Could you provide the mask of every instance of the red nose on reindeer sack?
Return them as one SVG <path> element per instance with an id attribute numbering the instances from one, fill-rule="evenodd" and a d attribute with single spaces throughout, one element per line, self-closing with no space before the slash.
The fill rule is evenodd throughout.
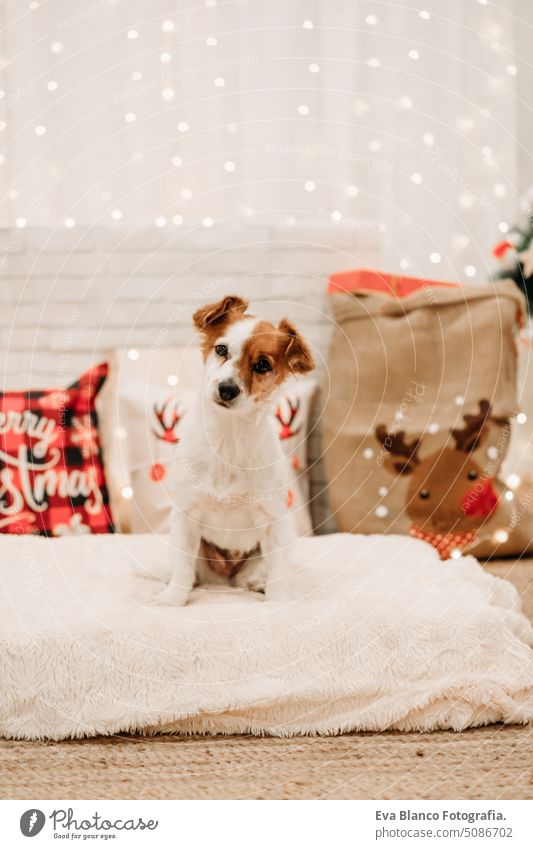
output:
<path id="1" fill-rule="evenodd" d="M 462 497 L 461 506 L 464 513 L 473 517 L 486 517 L 493 511 L 497 504 L 498 498 L 493 486 L 493 479 L 487 478 L 478 483 Z"/>

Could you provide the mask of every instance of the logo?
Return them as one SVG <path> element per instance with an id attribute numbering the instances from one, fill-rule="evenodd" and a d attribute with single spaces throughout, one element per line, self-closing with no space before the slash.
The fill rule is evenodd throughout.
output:
<path id="1" fill-rule="evenodd" d="M 157 829 L 159 824 L 158 820 L 151 819 L 146 821 L 140 816 L 128 818 L 109 819 L 97 811 L 89 817 L 76 819 L 73 808 L 66 809 L 55 809 L 48 817 L 55 837 L 60 838 L 83 837 L 83 839 L 99 837 L 105 839 L 118 836 L 115 832 L 132 831 L 153 831 Z M 25 837 L 33 837 L 41 832 L 45 824 L 47 817 L 40 809 L 32 808 L 24 812 L 20 818 L 20 830 Z"/>
<path id="2" fill-rule="evenodd" d="M 46 818 L 44 813 L 38 809 L 29 809 L 23 813 L 20 819 L 20 829 L 23 835 L 27 837 L 32 837 L 40 833 L 45 824 Z"/>

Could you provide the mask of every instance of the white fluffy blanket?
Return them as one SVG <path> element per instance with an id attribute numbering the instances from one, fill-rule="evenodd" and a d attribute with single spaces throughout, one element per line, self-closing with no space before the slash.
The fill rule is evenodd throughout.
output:
<path id="1" fill-rule="evenodd" d="M 442 564 L 430 545 L 403 537 L 337 535 L 299 540 L 293 562 L 293 600 L 285 604 L 266 603 L 262 596 L 235 590 L 198 589 L 187 608 L 158 607 L 147 600 L 161 584 L 134 571 L 160 575 L 167 556 L 165 539 L 149 536 L 83 537 L 54 540 L 0 535 L 0 681 L 0 734 L 10 737 L 58 739 L 133 730 L 287 735 L 336 733 L 357 730 L 462 728 L 496 721 L 525 722 L 533 718 L 533 670 L 532 633 L 512 585 L 486 574 L 472 557 Z"/>

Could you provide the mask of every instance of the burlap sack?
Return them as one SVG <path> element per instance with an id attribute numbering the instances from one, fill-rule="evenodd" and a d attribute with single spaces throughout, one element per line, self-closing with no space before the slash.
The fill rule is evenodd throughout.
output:
<path id="1" fill-rule="evenodd" d="M 518 386 L 517 395 L 520 412 L 512 429 L 509 451 L 503 465 L 506 477 L 512 482 L 516 483 L 520 482 L 529 487 L 531 492 L 533 511 L 533 320 L 530 316 L 520 334 L 518 364 Z"/>
<path id="2" fill-rule="evenodd" d="M 336 325 L 329 353 L 330 394 L 325 411 L 324 452 L 332 505 L 340 531 L 371 533 L 405 533 L 433 542 L 444 559 L 459 556 L 462 551 L 484 556 L 519 553 L 533 546 L 533 506 L 519 489 L 510 489 L 498 476 L 507 449 L 511 430 L 510 420 L 516 415 L 516 330 L 526 307 L 517 286 L 507 281 L 480 287 L 463 287 L 356 272 L 332 278 L 330 301 Z"/>

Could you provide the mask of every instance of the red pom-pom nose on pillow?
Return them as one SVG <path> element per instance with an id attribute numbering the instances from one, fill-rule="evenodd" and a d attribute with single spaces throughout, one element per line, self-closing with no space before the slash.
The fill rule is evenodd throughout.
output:
<path id="1" fill-rule="evenodd" d="M 483 517 L 489 516 L 497 506 L 498 502 L 498 496 L 494 488 L 494 484 L 492 478 L 488 478 L 479 482 L 464 495 L 461 502 L 461 509 L 470 516 Z"/>
<path id="2" fill-rule="evenodd" d="M 66 389 L 0 392 L 0 532 L 16 534 L 35 534 L 50 536 L 80 533 L 108 533 L 114 530 L 101 454 L 95 400 L 107 377 L 107 364 L 101 364 L 84 373 L 77 381 Z"/>

